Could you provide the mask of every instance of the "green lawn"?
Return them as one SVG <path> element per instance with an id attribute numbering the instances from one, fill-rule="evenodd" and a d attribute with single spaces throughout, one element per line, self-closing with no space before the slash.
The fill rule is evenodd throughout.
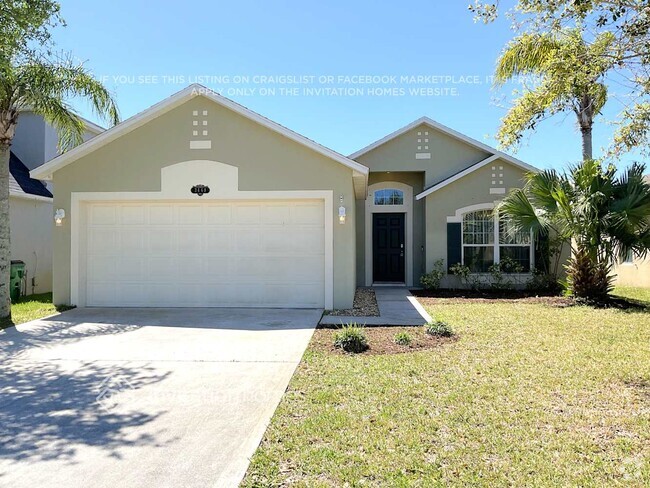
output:
<path id="1" fill-rule="evenodd" d="M 643 288 L 623 286 L 619 286 L 614 289 L 613 295 L 624 297 L 630 299 L 637 301 L 643 302 L 649 306 L 650 306 L 650 288 Z"/>
<path id="2" fill-rule="evenodd" d="M 0 319 L 0 329 L 26 322 L 54 314 L 58 311 L 64 311 L 70 307 L 57 307 L 52 304 L 52 293 L 44 293 L 20 298 L 16 303 L 12 304 L 12 319 Z"/>
<path id="3" fill-rule="evenodd" d="M 450 322 L 458 333 L 458 340 L 427 351 L 390 355 L 343 356 L 310 346 L 251 464 L 243 486 L 391 486 L 650 486 L 650 312 L 641 310 L 595 309 L 584 306 L 563 308 L 540 302 L 456 300 L 422 300 L 431 315 Z M 648 298 L 647 292 L 618 290 L 628 296 Z M 315 334 L 332 334 L 326 330 L 318 330 Z"/>

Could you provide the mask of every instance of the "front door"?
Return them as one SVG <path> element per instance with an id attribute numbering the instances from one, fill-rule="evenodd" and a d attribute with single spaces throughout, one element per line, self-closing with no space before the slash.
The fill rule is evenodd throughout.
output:
<path id="1" fill-rule="evenodd" d="M 396 282 L 403 283 L 405 280 L 405 241 L 404 237 L 405 233 L 405 213 L 373 213 L 373 282 Z"/>

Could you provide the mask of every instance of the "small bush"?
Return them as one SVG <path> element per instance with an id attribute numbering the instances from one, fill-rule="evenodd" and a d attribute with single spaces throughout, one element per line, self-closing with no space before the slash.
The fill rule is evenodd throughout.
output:
<path id="1" fill-rule="evenodd" d="M 394 342 L 398 345 L 405 346 L 409 346 L 412 342 L 412 338 L 408 333 L 404 332 L 400 332 L 394 335 Z"/>
<path id="2" fill-rule="evenodd" d="M 426 333 L 433 336 L 446 337 L 451 337 L 454 333 L 452 327 L 448 324 L 442 321 L 437 320 L 437 321 L 432 322 L 425 325 Z"/>
<path id="3" fill-rule="evenodd" d="M 362 326 L 355 323 L 351 323 L 343 326 L 341 330 L 336 333 L 334 337 L 334 346 L 347 352 L 358 353 L 365 351 L 369 347 L 366 335 Z"/>
<path id="4" fill-rule="evenodd" d="M 533 269 L 530 278 L 526 284 L 526 289 L 531 292 L 555 294 L 559 294 L 563 291 L 563 286 L 557 276 L 538 269 Z"/>
<path id="5" fill-rule="evenodd" d="M 460 282 L 463 287 L 468 288 L 475 291 L 480 289 L 484 286 L 482 282 L 482 275 L 478 273 L 472 273 L 471 269 L 467 266 L 457 263 L 449 268 L 450 274 L 457 276 Z"/>
<path id="6" fill-rule="evenodd" d="M 432 271 L 421 276 L 420 282 L 424 289 L 429 290 L 435 290 L 439 289 L 441 281 L 445 274 L 443 261 L 444 260 L 440 259 L 434 262 Z"/>

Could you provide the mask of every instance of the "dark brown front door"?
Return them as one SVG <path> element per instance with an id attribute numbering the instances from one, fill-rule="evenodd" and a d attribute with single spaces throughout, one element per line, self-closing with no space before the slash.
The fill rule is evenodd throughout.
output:
<path id="1" fill-rule="evenodd" d="M 373 278 L 374 282 L 405 282 L 405 244 L 404 240 L 405 230 L 405 214 L 401 213 L 375 213 L 373 216 Z"/>

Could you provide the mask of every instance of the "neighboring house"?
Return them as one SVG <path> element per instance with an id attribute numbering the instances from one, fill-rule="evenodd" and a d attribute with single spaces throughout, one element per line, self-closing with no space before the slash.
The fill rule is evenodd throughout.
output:
<path id="1" fill-rule="evenodd" d="M 507 237 L 503 226 L 493 225 L 492 207 L 511 188 L 523 185 L 522 176 L 535 168 L 428 119 L 422 118 L 347 158 L 198 85 L 193 85 L 31 172 L 34 178 L 52 180 L 55 186 L 54 207 L 65 211 L 66 218 L 54 234 L 54 301 L 82 306 L 238 306 L 350 308 L 356 286 L 382 283 L 418 285 L 420 276 L 440 258 L 448 265 L 463 262 L 476 271 L 484 271 L 502 256 L 510 256 L 529 269 L 535 266 L 535 253 L 529 236 Z"/>
<path id="2" fill-rule="evenodd" d="M 36 293 L 44 293 L 52 290 L 52 228 L 54 224 L 51 185 L 47 185 L 30 177 L 29 171 L 58 155 L 58 137 L 55 129 L 39 116 L 29 111 L 21 111 L 10 153 L 10 210 L 11 259 L 24 261 L 26 270 L 26 278 L 23 292 L 29 295 Z M 88 121 L 85 121 L 88 129 L 84 136 L 85 141 L 104 130 Z"/>
<path id="3" fill-rule="evenodd" d="M 634 255 L 634 253 L 629 253 L 625 259 L 615 265 L 614 272 L 617 276 L 615 281 L 617 285 L 629 286 L 650 287 L 650 256 L 643 258 Z M 646 175 L 645 179 L 650 183 L 650 175 Z"/>
<path id="4" fill-rule="evenodd" d="M 11 260 L 22 260 L 25 264 L 26 279 L 23 293 L 30 295 L 36 293 L 51 291 L 52 279 L 52 259 L 51 230 L 53 223 L 52 194 L 42 182 L 30 178 L 28 167 L 11 151 L 10 156 L 10 204 Z"/>

